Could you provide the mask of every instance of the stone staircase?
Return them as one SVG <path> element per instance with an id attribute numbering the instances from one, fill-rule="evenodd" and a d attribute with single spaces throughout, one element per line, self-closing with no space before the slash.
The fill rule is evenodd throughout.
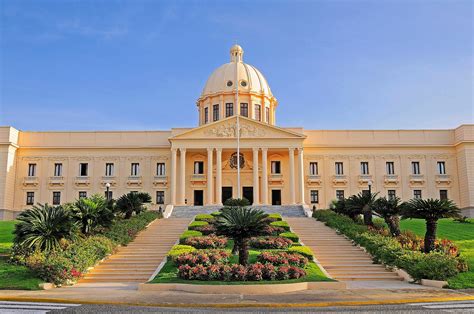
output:
<path id="1" fill-rule="evenodd" d="M 397 274 L 388 270 L 382 265 L 378 264 L 374 264 L 370 256 L 362 249 L 356 246 L 350 241 L 343 236 L 338 234 L 332 229 L 313 218 L 286 218 L 293 231 L 299 235 L 301 242 L 312 249 L 316 258 L 324 269 L 328 272 L 330 276 L 339 281 L 396 281 L 403 280 Z"/>
<path id="2" fill-rule="evenodd" d="M 101 283 L 105 282 L 110 283 L 116 282 L 125 283 L 130 283 L 134 282 L 142 283 L 147 281 L 163 260 L 170 249 L 176 242 L 180 234 L 185 230 L 191 219 L 189 218 L 173 218 L 169 219 L 158 219 L 153 222 L 144 230 L 138 234 L 134 241 L 123 247 L 119 248 L 118 252 L 102 262 L 85 275 L 85 277 L 78 282 L 81 283 Z"/>
<path id="3" fill-rule="evenodd" d="M 175 206 L 171 214 L 170 218 L 184 218 L 182 217 L 190 218 L 196 215 L 205 213 L 209 214 L 213 212 L 217 211 L 224 206 L 214 206 Z M 266 206 L 262 205 L 252 206 L 250 207 L 255 208 L 261 209 L 268 213 L 279 213 L 285 217 L 305 217 L 304 211 L 302 205 L 288 205 L 276 206 L 270 205 Z"/>

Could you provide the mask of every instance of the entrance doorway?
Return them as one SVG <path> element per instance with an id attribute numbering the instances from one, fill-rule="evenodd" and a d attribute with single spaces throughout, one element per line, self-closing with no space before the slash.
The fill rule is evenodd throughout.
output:
<path id="1" fill-rule="evenodd" d="M 272 190 L 272 205 L 281 205 L 281 190 Z"/>
<path id="2" fill-rule="evenodd" d="M 250 203 L 251 204 L 253 204 L 253 187 L 242 187 L 242 192 L 243 197 L 247 199 Z"/>
<path id="3" fill-rule="evenodd" d="M 226 200 L 227 200 L 233 197 L 232 196 L 233 191 L 232 187 L 222 187 L 222 204 L 224 204 Z"/>
<path id="4" fill-rule="evenodd" d="M 194 206 L 203 206 L 203 190 L 194 190 Z"/>

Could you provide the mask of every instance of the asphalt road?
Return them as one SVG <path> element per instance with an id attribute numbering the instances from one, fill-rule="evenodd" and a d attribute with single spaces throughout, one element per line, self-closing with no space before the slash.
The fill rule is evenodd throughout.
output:
<path id="1" fill-rule="evenodd" d="M 108 305 L 69 304 L 51 303 L 21 302 L 14 302 L 0 301 L 0 313 L 29 313 L 33 314 L 48 313 L 221 313 L 225 312 L 234 313 L 337 313 L 474 313 L 474 301 L 460 301 L 446 302 L 424 303 L 417 303 L 394 305 L 358 306 L 332 307 L 304 308 L 260 308 L 256 307 L 252 308 L 225 309 L 219 308 L 175 308 L 153 307 L 124 306 Z"/>

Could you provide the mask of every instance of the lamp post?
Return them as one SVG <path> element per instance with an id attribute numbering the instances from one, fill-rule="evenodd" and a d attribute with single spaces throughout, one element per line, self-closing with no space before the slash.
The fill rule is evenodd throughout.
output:
<path id="1" fill-rule="evenodd" d="M 106 200 L 109 201 L 110 201 L 110 192 L 109 194 L 111 184 L 108 182 L 107 182 L 105 186 L 106 186 Z"/>
<path id="2" fill-rule="evenodd" d="M 369 180 L 368 183 L 368 187 L 369 195 L 371 195 L 372 185 L 373 181 L 372 183 L 372 180 Z"/>

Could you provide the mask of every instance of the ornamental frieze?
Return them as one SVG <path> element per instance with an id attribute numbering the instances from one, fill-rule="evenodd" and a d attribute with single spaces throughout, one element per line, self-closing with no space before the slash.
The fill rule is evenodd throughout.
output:
<path id="1" fill-rule="evenodd" d="M 222 124 L 208 129 L 204 131 L 204 135 L 215 137 L 236 137 L 236 125 L 233 123 L 225 123 L 227 124 Z M 240 126 L 240 137 L 264 137 L 266 133 L 264 129 L 260 127 L 242 123 Z"/>

